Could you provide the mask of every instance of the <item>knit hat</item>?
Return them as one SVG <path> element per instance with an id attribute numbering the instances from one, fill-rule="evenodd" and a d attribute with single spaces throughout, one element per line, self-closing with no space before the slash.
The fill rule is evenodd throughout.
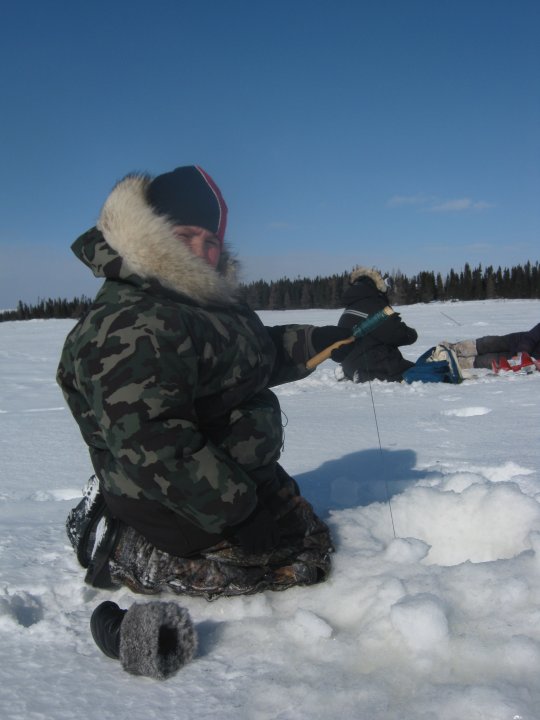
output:
<path id="1" fill-rule="evenodd" d="M 223 244 L 227 218 L 227 207 L 219 189 L 210 176 L 200 166 L 181 166 L 170 172 L 159 175 L 152 180 L 148 188 L 148 200 L 159 214 L 166 215 L 175 223 L 181 225 L 190 225 L 204 228 L 215 234 Z"/>

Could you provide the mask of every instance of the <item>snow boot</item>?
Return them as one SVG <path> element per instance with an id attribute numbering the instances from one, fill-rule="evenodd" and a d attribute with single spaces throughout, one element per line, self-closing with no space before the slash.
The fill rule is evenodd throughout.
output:
<path id="1" fill-rule="evenodd" d="M 455 352 L 459 360 L 466 357 L 476 357 L 477 353 L 476 339 L 467 339 L 459 342 L 451 343 L 443 341 L 439 344 Z"/>
<path id="2" fill-rule="evenodd" d="M 90 556 L 85 577 L 85 582 L 94 587 L 105 589 L 114 587 L 109 568 L 109 560 L 117 545 L 120 537 L 121 529 L 121 524 L 119 520 L 111 516 L 106 507 L 93 532 L 88 539 L 92 548 L 90 552 Z"/>
<path id="3" fill-rule="evenodd" d="M 159 602 L 155 601 L 143 604 L 134 603 L 127 611 L 120 609 L 116 603 L 106 600 L 94 610 L 90 621 L 91 633 L 96 644 L 103 653 L 110 658 L 119 660 L 124 670 L 135 675 L 141 675 L 162 680 L 168 678 L 193 658 L 197 647 L 197 637 L 188 610 L 173 602 Z"/>
<path id="4" fill-rule="evenodd" d="M 82 567 L 87 568 L 91 558 L 90 538 L 105 509 L 105 501 L 101 491 L 99 481 L 96 475 L 92 475 L 83 490 L 83 497 L 76 507 L 70 511 L 66 520 L 66 531 L 69 539 L 77 555 L 78 560 Z"/>
<path id="5" fill-rule="evenodd" d="M 69 539 L 75 551 L 80 565 L 87 570 L 85 578 L 85 582 L 95 587 L 102 588 L 109 588 L 113 586 L 109 570 L 109 559 L 116 546 L 120 535 L 121 525 L 120 521 L 113 517 L 107 507 L 97 476 L 92 475 L 83 491 L 83 497 L 76 507 L 69 512 L 66 522 L 66 531 Z"/>

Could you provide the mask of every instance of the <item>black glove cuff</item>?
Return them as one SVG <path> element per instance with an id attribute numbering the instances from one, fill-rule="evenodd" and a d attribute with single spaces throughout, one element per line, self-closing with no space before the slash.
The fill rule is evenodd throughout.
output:
<path id="1" fill-rule="evenodd" d="M 313 354 L 317 354 L 333 344 L 340 341 L 350 338 L 352 334 L 350 329 L 336 326 L 323 326 L 319 327 L 314 327 L 311 332 L 310 338 L 310 342 L 313 349 Z"/>

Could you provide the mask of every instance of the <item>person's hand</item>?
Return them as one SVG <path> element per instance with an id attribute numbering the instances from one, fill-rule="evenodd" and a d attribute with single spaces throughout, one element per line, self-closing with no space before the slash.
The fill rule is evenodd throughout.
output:
<path id="1" fill-rule="evenodd" d="M 316 353 L 318 353 L 337 342 L 348 339 L 353 336 L 351 329 L 334 326 L 322 326 L 313 328 L 311 335 L 311 343 Z"/>
<path id="2" fill-rule="evenodd" d="M 278 545 L 280 538 L 280 530 L 271 513 L 264 507 L 260 508 L 258 507 L 248 518 L 238 525 L 231 528 L 230 534 L 246 552 L 257 555 L 268 552 Z"/>
<path id="3" fill-rule="evenodd" d="M 352 350 L 354 346 L 354 342 L 349 344 L 345 344 L 340 347 L 333 350 L 331 354 L 331 358 L 334 362 L 341 363 L 343 362 Z"/>

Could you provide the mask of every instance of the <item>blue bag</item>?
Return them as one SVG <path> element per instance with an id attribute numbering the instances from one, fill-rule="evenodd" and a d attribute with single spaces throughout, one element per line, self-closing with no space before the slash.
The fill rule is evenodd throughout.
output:
<path id="1" fill-rule="evenodd" d="M 403 373 L 403 379 L 409 384 L 417 381 L 422 382 L 443 382 L 457 384 L 462 382 L 463 378 L 455 353 L 444 345 L 439 345 L 431 348 L 421 355 L 417 360 L 414 365 Z"/>

